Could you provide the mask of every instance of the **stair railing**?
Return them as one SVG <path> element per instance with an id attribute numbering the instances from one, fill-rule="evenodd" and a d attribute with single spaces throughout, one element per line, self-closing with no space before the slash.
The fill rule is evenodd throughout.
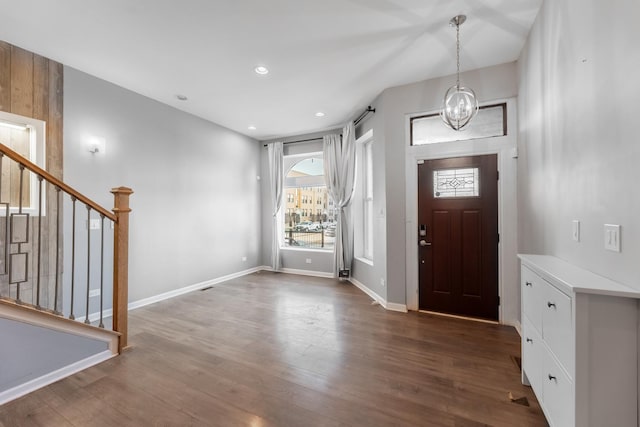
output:
<path id="1" fill-rule="evenodd" d="M 120 187 L 110 190 L 114 197 L 114 207 L 112 213 L 5 145 L 0 144 L 0 298 L 29 306 L 50 314 L 65 317 L 103 328 L 105 319 L 111 315 L 112 329 L 120 334 L 118 352 L 127 346 L 128 288 L 129 197 L 133 192 L 130 188 Z M 100 230 L 99 244 L 92 240 L 92 230 Z M 112 241 L 105 234 L 105 223 L 113 229 Z M 113 244 L 113 257 L 105 252 L 105 245 Z M 71 221 L 62 215 L 67 209 L 71 209 Z M 65 244 L 70 244 L 70 252 L 64 253 Z M 111 282 L 111 298 L 107 295 L 109 282 Z M 112 269 L 105 268 L 105 261 L 112 264 Z M 99 304 L 91 299 L 100 296 Z M 112 309 L 105 308 L 111 302 Z"/>

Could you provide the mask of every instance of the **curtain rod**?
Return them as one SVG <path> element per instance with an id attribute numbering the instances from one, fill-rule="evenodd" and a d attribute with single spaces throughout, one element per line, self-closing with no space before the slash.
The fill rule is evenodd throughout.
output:
<path id="1" fill-rule="evenodd" d="M 354 120 L 354 126 L 358 125 L 369 113 L 375 113 L 376 109 L 369 106 Z M 322 136 L 321 137 L 313 138 L 297 140 L 291 141 L 283 142 L 283 145 L 301 143 L 323 140 Z M 267 148 L 268 144 L 265 144 L 263 146 Z"/>
<path id="2" fill-rule="evenodd" d="M 313 138 L 298 140 L 283 142 L 283 145 L 292 144 L 309 142 L 316 141 L 321 141 L 324 139 L 321 137 L 316 137 L 318 138 Z M 267 144 L 262 145 L 267 148 L 268 144 Z"/>
<path id="3" fill-rule="evenodd" d="M 358 125 L 369 113 L 375 113 L 376 109 L 371 107 L 372 106 L 368 106 L 354 121 L 354 126 Z"/>

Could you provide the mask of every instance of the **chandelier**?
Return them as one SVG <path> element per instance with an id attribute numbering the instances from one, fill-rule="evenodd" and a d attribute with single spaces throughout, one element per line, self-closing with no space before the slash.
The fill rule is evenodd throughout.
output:
<path id="1" fill-rule="evenodd" d="M 466 15 L 459 15 L 454 17 L 450 21 L 450 25 L 456 27 L 456 41 L 457 75 L 456 84 L 448 89 L 444 97 L 442 109 L 440 113 L 441 117 L 447 126 L 454 130 L 458 131 L 464 128 L 472 119 L 477 114 L 479 107 L 475 92 L 470 88 L 465 87 L 460 85 L 460 43 L 459 28 L 466 20 Z"/>

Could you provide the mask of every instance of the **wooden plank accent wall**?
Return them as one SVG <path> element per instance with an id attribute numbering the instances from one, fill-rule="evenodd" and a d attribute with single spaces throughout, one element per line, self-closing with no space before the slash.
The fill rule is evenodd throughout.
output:
<path id="1" fill-rule="evenodd" d="M 63 172 L 63 66 L 59 63 L 7 43 L 0 40 L 0 111 L 7 112 L 37 119 L 46 122 L 46 170 L 55 177 L 62 180 Z M 46 197 L 46 215 L 43 219 L 42 237 L 43 257 L 40 270 L 42 278 L 41 305 L 46 306 L 52 305 L 56 255 L 47 249 L 55 247 L 56 213 L 56 194 L 52 186 L 47 186 Z M 35 241 L 36 218 L 31 219 L 31 242 L 26 249 L 30 252 L 30 281 L 23 287 L 22 291 L 32 295 L 31 286 L 35 287 L 36 267 L 36 253 L 39 242 Z M 3 278 L 0 283 L 3 294 L 10 289 Z M 26 302 L 32 302 L 29 297 Z"/>
<path id="2" fill-rule="evenodd" d="M 0 110 L 41 120 L 46 121 L 46 170 L 57 178 L 62 179 L 63 166 L 62 162 L 63 126 L 63 68 L 61 64 L 7 43 L 0 41 Z"/>

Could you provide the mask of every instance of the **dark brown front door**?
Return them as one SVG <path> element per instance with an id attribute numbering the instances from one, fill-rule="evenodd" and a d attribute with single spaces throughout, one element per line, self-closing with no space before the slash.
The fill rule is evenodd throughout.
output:
<path id="1" fill-rule="evenodd" d="M 419 245 L 419 309 L 498 320 L 498 238 L 497 155 L 471 157 L 429 160 L 418 166 L 418 199 L 419 205 L 417 239 Z"/>

